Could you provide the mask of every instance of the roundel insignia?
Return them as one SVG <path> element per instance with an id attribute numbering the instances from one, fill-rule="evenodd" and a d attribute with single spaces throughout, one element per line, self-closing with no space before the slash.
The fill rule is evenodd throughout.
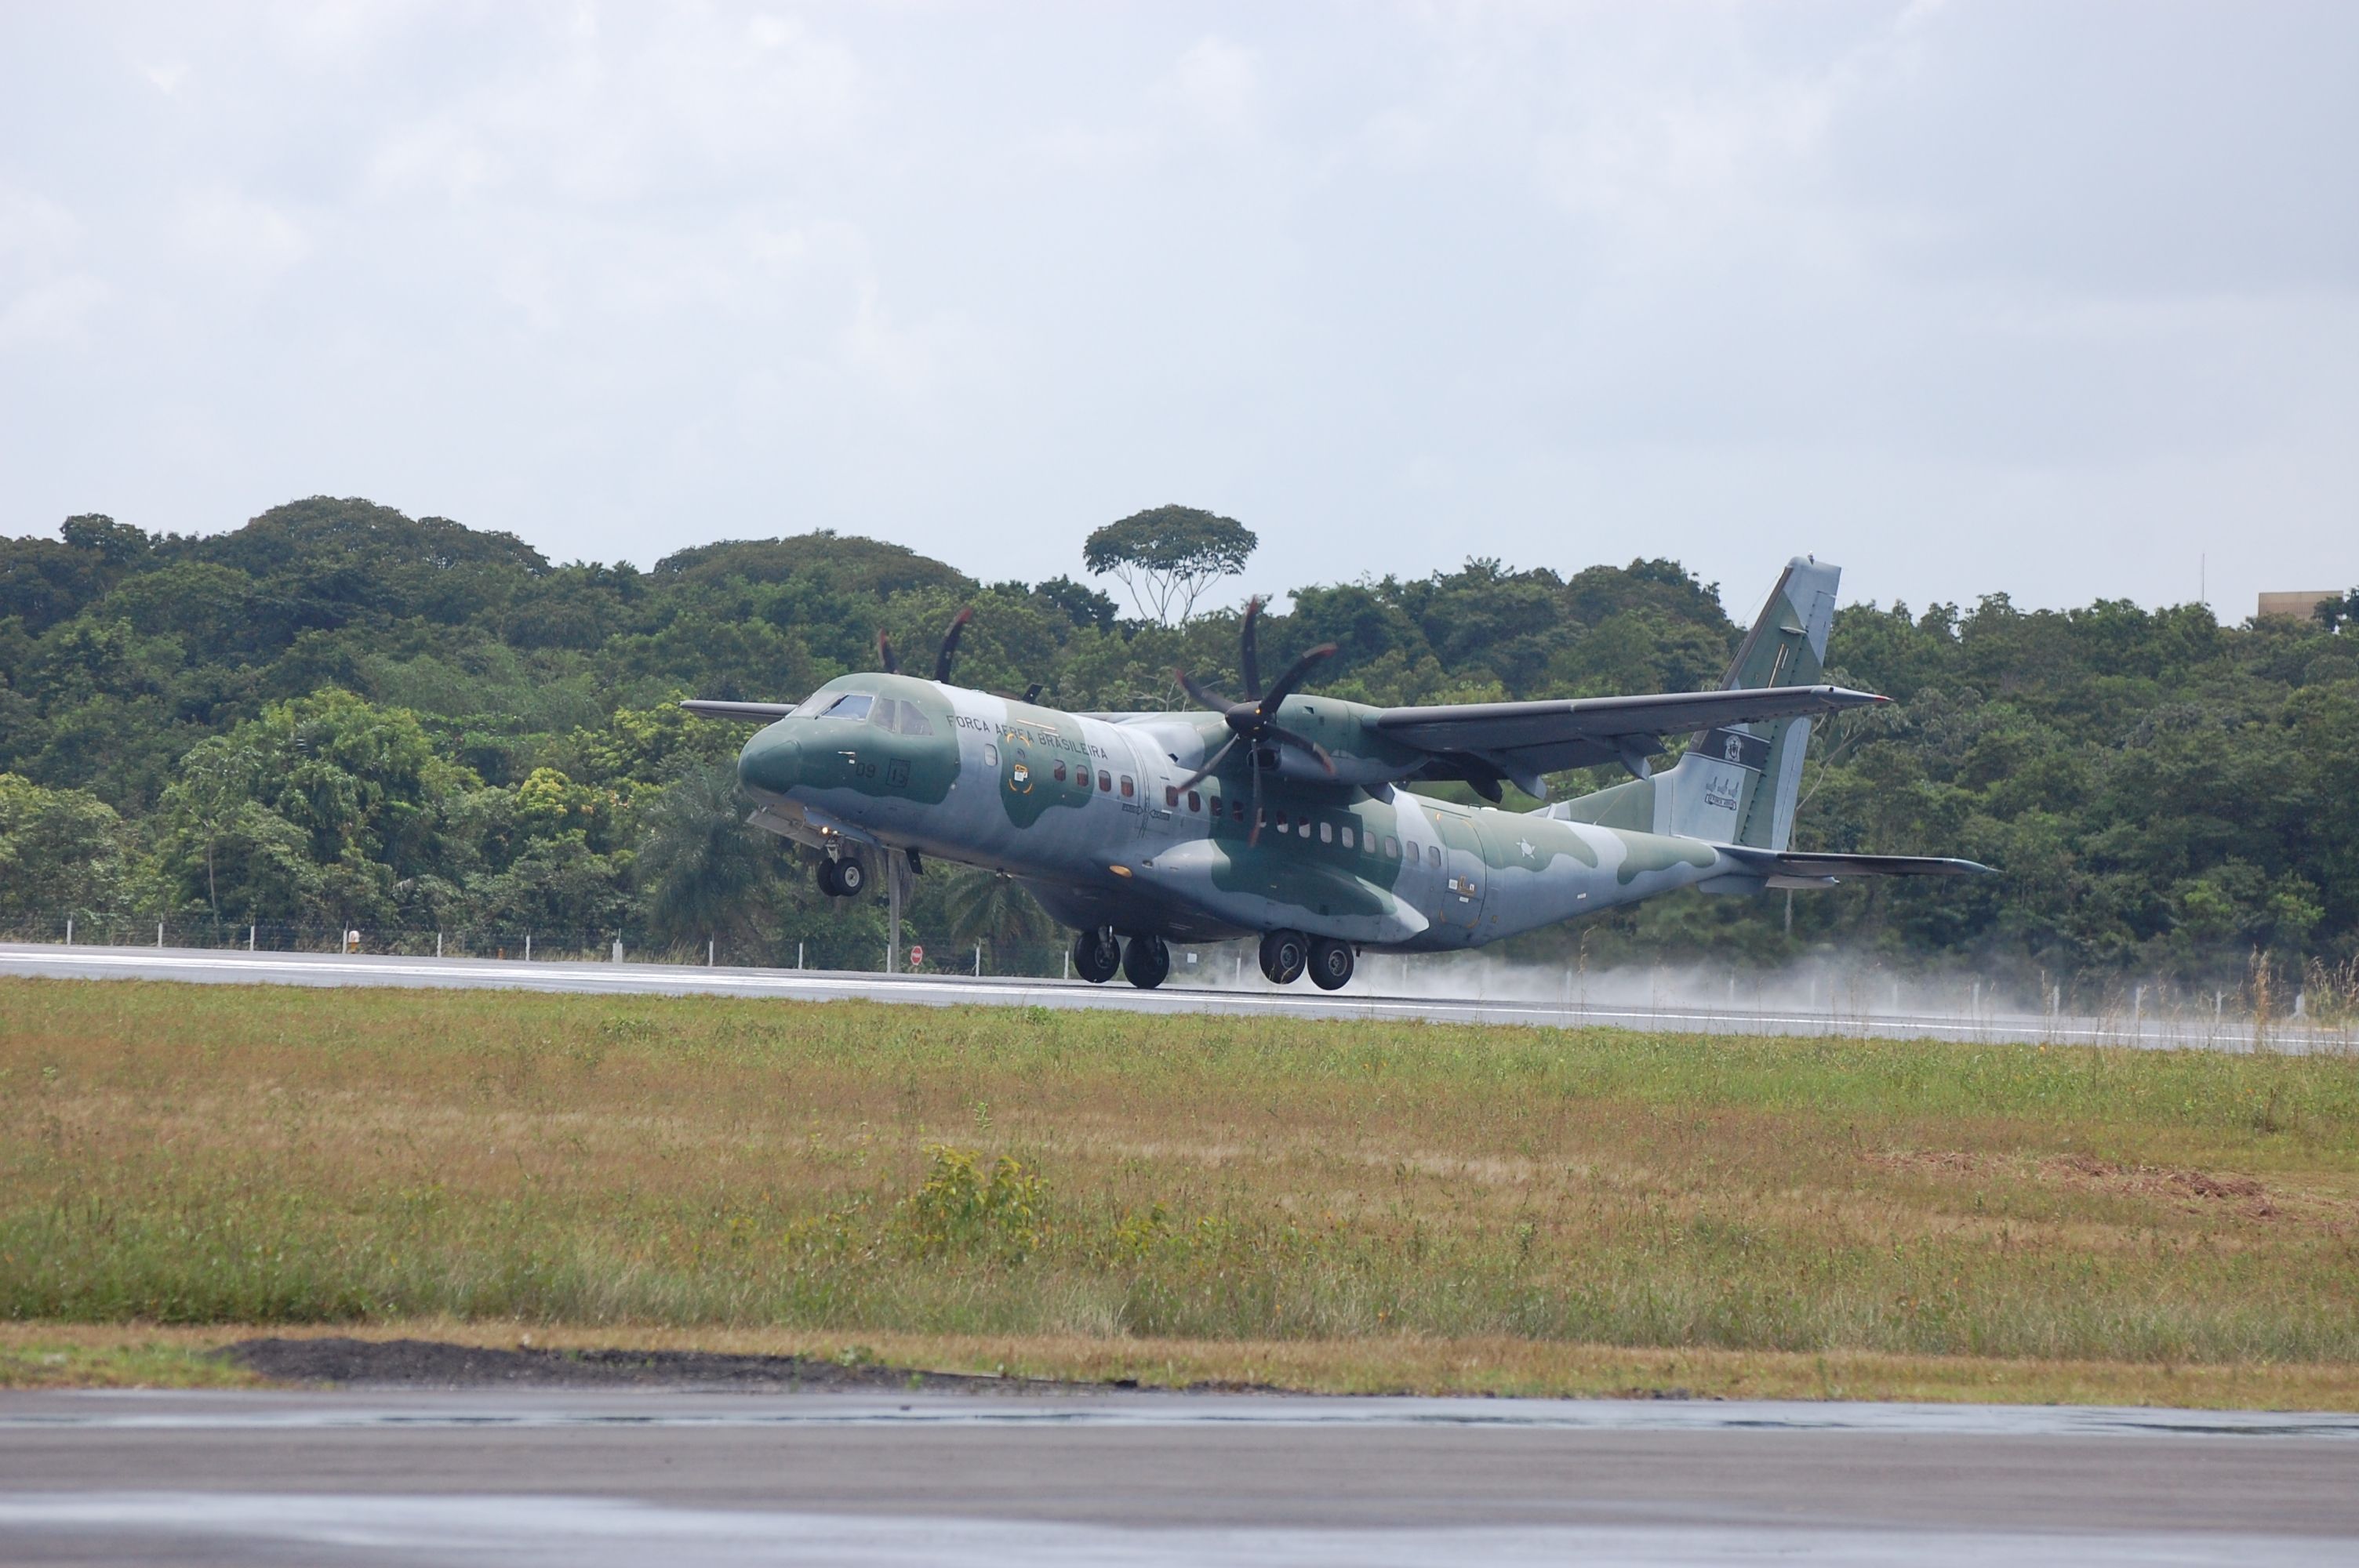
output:
<path id="1" fill-rule="evenodd" d="M 1730 733 L 1724 742 L 1724 758 L 1730 762 L 1740 762 L 1743 754 L 1742 740 L 1737 734 Z"/>
<path id="2" fill-rule="evenodd" d="M 1023 761 L 1014 761 L 1010 765 L 1009 786 L 1012 790 L 1021 793 L 1028 793 L 1030 779 L 1029 764 Z"/>

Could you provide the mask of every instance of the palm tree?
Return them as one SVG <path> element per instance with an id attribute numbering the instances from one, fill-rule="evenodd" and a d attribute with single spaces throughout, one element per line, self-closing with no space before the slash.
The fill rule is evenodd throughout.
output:
<path id="1" fill-rule="evenodd" d="M 1032 896 L 1017 882 L 1004 874 L 963 869 L 954 874 L 944 899 L 952 939 L 963 946 L 981 942 L 1004 959 L 1023 946 L 1047 940 L 1055 927 Z"/>
<path id="2" fill-rule="evenodd" d="M 652 934 L 658 941 L 687 942 L 753 929 L 764 903 L 764 846 L 742 822 L 734 769 L 721 763 L 693 767 L 661 793 L 649 809 L 636 866 Z"/>

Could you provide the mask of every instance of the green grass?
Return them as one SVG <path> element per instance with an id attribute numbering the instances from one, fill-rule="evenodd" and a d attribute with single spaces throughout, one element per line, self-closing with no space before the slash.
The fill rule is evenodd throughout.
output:
<path id="1" fill-rule="evenodd" d="M 1938 1358 L 2227 1368 L 2359 1364 L 2359 1063 L 2345 1059 L 973 1010 L 415 991 L 346 991 L 0 980 L 0 1318 L 50 1324 L 360 1325 L 419 1321 L 1123 1345 L 1360 1346 L 1457 1342 L 1757 1357 Z"/>

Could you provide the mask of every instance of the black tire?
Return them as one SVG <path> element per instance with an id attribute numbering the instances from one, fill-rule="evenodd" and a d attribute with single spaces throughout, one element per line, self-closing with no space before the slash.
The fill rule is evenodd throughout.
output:
<path id="1" fill-rule="evenodd" d="M 822 895 L 831 898 L 842 896 L 842 889 L 837 885 L 836 873 L 839 862 L 829 860 L 821 860 L 815 870 L 815 881 Z"/>
<path id="2" fill-rule="evenodd" d="M 1121 967 L 1122 954 L 1120 946 L 1110 928 L 1096 928 L 1078 932 L 1071 950 L 1074 973 L 1093 984 L 1103 984 L 1114 978 Z"/>
<path id="3" fill-rule="evenodd" d="M 1322 938 L 1313 942 L 1310 948 L 1309 972 L 1314 984 L 1323 990 L 1336 990 L 1348 983 L 1353 973 L 1355 958 L 1353 948 L 1347 943 Z"/>
<path id="4" fill-rule="evenodd" d="M 847 858 L 832 863 L 835 868 L 834 880 L 837 892 L 843 897 L 856 896 L 864 891 L 866 878 L 864 869 L 856 859 Z"/>
<path id="5" fill-rule="evenodd" d="M 1266 977 L 1274 984 L 1289 984 L 1301 976 L 1309 961 L 1309 940 L 1302 933 L 1288 930 L 1267 933 L 1262 939 L 1259 956 L 1261 968 Z"/>
<path id="6" fill-rule="evenodd" d="M 1159 937 L 1152 935 L 1132 936 L 1125 945 L 1122 964 L 1124 974 L 1135 987 L 1143 989 L 1155 989 L 1169 976 L 1171 965 L 1169 948 Z"/>

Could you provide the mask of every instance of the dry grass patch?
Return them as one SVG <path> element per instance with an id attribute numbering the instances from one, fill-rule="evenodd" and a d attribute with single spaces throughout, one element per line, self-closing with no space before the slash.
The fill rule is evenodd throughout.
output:
<path id="1" fill-rule="evenodd" d="M 2134 1368 L 2063 1376 L 2139 1390 L 2246 1387 L 2265 1366 L 2301 1367 L 2323 1389 L 2359 1358 L 2359 1064 L 2345 1060 L 1079 1013 L 745 1001 L 0 980 L 0 1318 L 46 1323 L 534 1325 L 536 1332 L 743 1334 L 1064 1346 L 1128 1367 L 1151 1345 L 1176 1365 L 1297 1365 L 1320 1387 L 1384 1371 L 1491 1387 L 1435 1346 L 1462 1346 L 1519 1388 L 1602 1391 L 1584 1368 L 1709 1356 L 1789 1392 L 1834 1366 L 1846 1387 L 1959 1386 L 1953 1366 Z M 2050 1373 L 2008 1372 L 2007 1388 L 2048 1388 Z"/>

